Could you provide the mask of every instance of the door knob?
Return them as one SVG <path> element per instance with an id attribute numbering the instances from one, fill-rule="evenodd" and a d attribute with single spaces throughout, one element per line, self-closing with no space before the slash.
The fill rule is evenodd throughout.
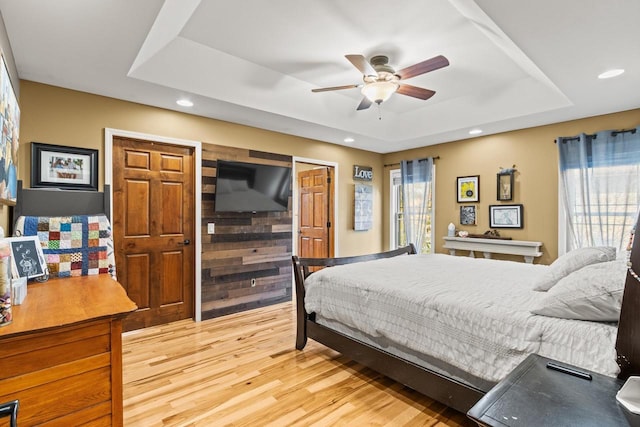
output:
<path id="1" fill-rule="evenodd" d="M 184 241 L 179 243 L 180 244 L 185 245 L 189 245 L 191 243 L 189 239 L 185 239 Z"/>

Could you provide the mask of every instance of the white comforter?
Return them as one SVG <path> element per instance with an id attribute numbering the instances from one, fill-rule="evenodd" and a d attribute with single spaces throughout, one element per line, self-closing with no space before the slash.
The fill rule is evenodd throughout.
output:
<path id="1" fill-rule="evenodd" d="M 477 259 L 435 254 L 398 257 L 323 269 L 306 278 L 305 309 L 364 332 L 373 337 L 383 337 L 398 344 L 435 357 L 485 380 L 498 382 L 530 353 L 536 353 L 611 376 L 617 375 L 615 344 L 617 328 L 612 324 L 560 319 L 531 314 L 528 309 L 545 294 L 531 290 L 533 281 L 542 274 L 548 266 L 484 259 Z"/>

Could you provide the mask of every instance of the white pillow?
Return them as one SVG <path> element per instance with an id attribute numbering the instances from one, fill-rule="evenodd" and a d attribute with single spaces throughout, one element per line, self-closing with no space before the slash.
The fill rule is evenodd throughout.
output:
<path id="1" fill-rule="evenodd" d="M 555 260 L 549 267 L 546 273 L 541 276 L 535 283 L 533 290 L 538 291 L 547 291 L 553 287 L 558 281 L 569 274 L 582 268 L 588 265 L 615 260 L 616 256 L 616 249 L 612 247 L 588 247 L 581 248 L 571 251 Z"/>
<path id="2" fill-rule="evenodd" d="M 531 309 L 531 313 L 560 318 L 594 321 L 618 321 L 626 277 L 626 262 L 622 260 L 593 264 L 574 272 L 563 278 Z"/>

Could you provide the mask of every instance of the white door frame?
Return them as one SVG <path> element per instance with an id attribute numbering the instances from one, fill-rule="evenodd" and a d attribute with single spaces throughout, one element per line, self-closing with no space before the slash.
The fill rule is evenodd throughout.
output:
<path id="1" fill-rule="evenodd" d="M 334 190 L 333 195 L 334 213 L 333 218 L 334 222 L 331 227 L 333 233 L 334 257 L 339 256 L 338 239 L 338 221 L 339 223 L 338 206 L 339 193 L 338 178 L 339 174 L 338 163 L 334 162 L 293 156 L 293 179 L 295 183 L 293 187 L 292 207 L 293 245 L 292 244 L 293 254 L 298 254 L 298 211 L 299 197 L 297 183 L 297 171 L 296 162 L 318 165 L 319 166 L 328 166 L 334 168 L 333 185 Z"/>
<path id="2" fill-rule="evenodd" d="M 181 146 L 194 147 L 195 159 L 194 170 L 195 174 L 194 193 L 195 210 L 194 215 L 195 222 L 194 229 L 194 236 L 195 244 L 194 253 L 195 257 L 194 261 L 195 289 L 194 293 L 195 301 L 195 321 L 201 321 L 201 254 L 202 250 L 201 233 L 201 211 L 202 189 L 202 142 L 161 136 L 123 130 L 109 128 L 105 128 L 105 185 L 110 185 L 110 200 L 113 200 L 113 187 L 112 183 L 113 175 L 113 137 L 124 137 Z M 113 203 L 111 203 L 110 210 L 110 218 L 113 218 Z"/>

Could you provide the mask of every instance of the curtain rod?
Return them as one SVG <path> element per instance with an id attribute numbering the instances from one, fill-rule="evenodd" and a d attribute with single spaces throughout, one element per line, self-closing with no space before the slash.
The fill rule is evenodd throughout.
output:
<path id="1" fill-rule="evenodd" d="M 615 136 L 621 133 L 629 133 L 634 134 L 636 133 L 636 129 L 634 128 L 635 129 L 631 129 L 616 131 L 612 131 L 612 136 Z"/>
<path id="2" fill-rule="evenodd" d="M 399 161 L 398 163 L 386 164 L 383 166 L 386 167 L 395 166 L 400 165 Z M 434 160 L 440 159 L 440 156 L 434 156 L 433 159 Z M 424 158 L 426 159 L 419 159 L 419 161 L 425 161 L 428 159 Z"/>
<path id="3" fill-rule="evenodd" d="M 613 131 L 611 132 L 611 136 L 618 136 L 616 135 L 621 134 L 628 133 L 635 134 L 637 130 L 638 129 L 634 128 L 632 129 L 625 129 L 617 131 Z M 580 136 L 575 136 L 577 137 L 565 138 L 564 139 L 565 142 L 572 141 L 576 141 L 580 139 Z M 588 134 L 585 136 L 591 137 L 595 139 L 597 136 L 597 134 Z M 559 142 L 555 138 L 554 143 L 555 143 Z"/>

